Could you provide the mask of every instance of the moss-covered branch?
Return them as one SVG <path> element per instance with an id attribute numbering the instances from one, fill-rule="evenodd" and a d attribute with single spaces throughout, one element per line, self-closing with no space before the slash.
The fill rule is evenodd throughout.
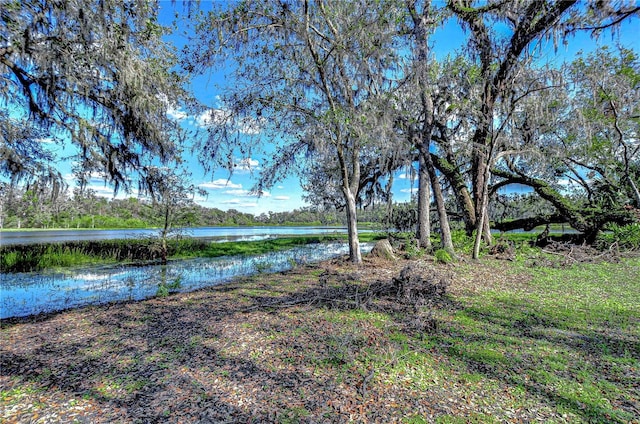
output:
<path id="1" fill-rule="evenodd" d="M 584 233 L 587 242 L 593 242 L 598 232 L 608 223 L 623 225 L 634 222 L 634 215 L 622 205 L 618 208 L 597 208 L 591 207 L 587 208 L 576 205 L 567 199 L 557 190 L 544 180 L 526 176 L 521 173 L 514 173 L 498 169 L 493 169 L 492 174 L 504 178 L 510 184 L 519 184 L 531 187 L 539 196 L 552 204 L 556 209 L 558 213 L 546 218 L 544 216 L 505 223 L 494 227 L 502 230 L 508 226 L 510 230 L 521 228 L 525 229 L 549 223 L 567 222 L 575 229 Z M 505 185 L 505 181 L 497 184 Z"/>

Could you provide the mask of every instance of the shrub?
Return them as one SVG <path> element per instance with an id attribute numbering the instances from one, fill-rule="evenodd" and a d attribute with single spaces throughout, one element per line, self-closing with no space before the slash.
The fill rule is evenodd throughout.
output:
<path id="1" fill-rule="evenodd" d="M 435 251 L 434 255 L 437 262 L 447 264 L 447 263 L 451 263 L 453 261 L 453 257 L 452 256 L 447 250 L 443 249 L 439 249 Z"/>
<path id="2" fill-rule="evenodd" d="M 7 270 L 12 269 L 18 262 L 19 257 L 18 256 L 18 252 L 13 251 L 2 255 L 0 258 L 0 270 L 4 271 Z"/>
<path id="3" fill-rule="evenodd" d="M 158 285 L 158 288 L 156 294 L 157 297 L 167 297 L 169 294 L 169 288 L 163 283 L 162 283 Z"/>
<path id="4" fill-rule="evenodd" d="M 613 243 L 617 243 L 620 248 L 627 249 L 640 249 L 640 223 L 634 223 L 622 226 L 615 224 L 610 224 L 608 229 L 609 231 L 601 234 L 597 242 L 597 246 L 601 248 L 605 248 L 612 245 Z"/>
<path id="5" fill-rule="evenodd" d="M 469 254 L 473 251 L 474 240 L 475 234 L 471 237 L 467 236 L 466 232 L 463 230 L 456 230 L 452 232 L 452 241 L 456 250 L 464 253 Z"/>
<path id="6" fill-rule="evenodd" d="M 167 283 L 163 281 L 158 286 L 156 294 L 157 297 L 167 297 L 171 291 L 177 291 L 181 286 L 181 276 L 178 276 L 174 281 Z"/>
<path id="7" fill-rule="evenodd" d="M 400 233 L 396 233 L 395 238 L 400 244 L 398 247 L 405 252 L 405 257 L 408 259 L 414 259 L 423 256 L 424 250 L 418 247 L 415 237 L 414 233 L 408 232 L 402 232 Z"/>

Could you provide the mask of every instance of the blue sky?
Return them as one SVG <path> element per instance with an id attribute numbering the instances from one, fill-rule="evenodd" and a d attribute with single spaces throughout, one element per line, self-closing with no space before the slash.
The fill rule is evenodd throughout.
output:
<path id="1" fill-rule="evenodd" d="M 295 209 L 306 205 L 302 198 L 303 192 L 296 176 L 289 177 L 258 198 L 249 192 L 261 168 L 264 158 L 260 156 L 242 159 L 238 155 L 235 172 L 230 176 L 227 171 L 217 170 L 213 175 L 205 173 L 195 154 L 185 158 L 195 184 L 207 191 L 208 197 L 196 199 L 199 204 L 224 210 L 234 209 L 257 215 L 271 211 L 276 212 Z M 559 65 L 563 60 L 570 60 L 580 51 L 592 51 L 599 45 L 612 43 L 611 34 L 603 34 L 599 39 L 595 40 L 585 33 L 571 38 L 566 46 L 561 44 L 556 50 L 551 42 L 546 42 L 542 49 L 547 53 L 542 61 L 551 61 Z M 194 78 L 190 88 L 198 99 L 213 110 L 222 109 L 218 98 L 220 88 L 232 81 L 225 80 L 226 71 L 222 70 Z M 442 58 L 460 48 L 466 43 L 466 37 L 455 20 L 450 20 L 445 26 L 437 31 L 434 40 L 434 49 L 437 57 Z M 393 190 L 394 200 L 400 202 L 410 200 L 411 192 L 416 190 L 416 182 L 412 183 L 404 172 L 396 176 Z M 640 32 L 640 23 L 636 19 L 623 25 L 619 34 L 622 45 L 637 49 L 638 45 L 637 37 Z M 169 26 L 177 13 L 183 17 L 186 13 L 181 2 L 174 2 L 167 0 L 160 3 L 160 22 Z M 168 111 L 186 126 L 195 129 L 202 126 L 207 119 L 207 115 L 191 116 L 178 108 Z M 113 189 L 105 183 L 97 174 L 90 182 L 90 187 L 102 196 L 113 197 Z M 184 23 L 180 23 L 175 35 L 170 36 L 166 39 L 180 47 L 186 40 L 180 34 L 188 28 Z M 68 176 L 71 188 L 75 185 L 72 179 L 70 163 L 61 162 L 59 167 L 62 173 Z M 72 150 L 68 148 L 58 148 L 57 153 L 62 156 L 71 154 Z M 248 127 L 245 131 L 254 135 L 260 128 Z M 135 196 L 135 192 L 131 194 L 121 193 L 117 197 Z M 204 8 L 208 2 L 203 1 Z"/>

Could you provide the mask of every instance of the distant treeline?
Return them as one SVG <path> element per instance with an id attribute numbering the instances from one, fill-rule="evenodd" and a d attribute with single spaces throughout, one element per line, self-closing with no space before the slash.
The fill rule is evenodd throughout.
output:
<path id="1" fill-rule="evenodd" d="M 45 192 L 10 190 L 5 186 L 0 188 L 0 228 L 10 229 L 29 228 L 145 228 L 162 226 L 164 217 L 160 208 L 154 206 L 152 202 L 134 197 L 123 199 L 110 199 L 98 196 L 93 192 L 77 193 L 73 196 L 53 196 Z M 216 226 L 289 225 L 346 225 L 344 213 L 336 210 L 322 210 L 313 206 L 284 212 L 272 212 L 255 215 L 233 209 L 225 211 L 215 208 L 207 208 L 191 202 L 176 214 L 174 226 L 193 227 Z M 359 218 L 363 222 L 379 223 L 384 221 L 387 208 L 369 208 L 363 212 Z"/>
<path id="2" fill-rule="evenodd" d="M 21 190 L 0 186 L 0 228 L 11 229 L 26 228 L 146 228 L 162 226 L 164 218 L 160 208 L 156 207 L 149 201 L 133 197 L 125 199 L 110 199 L 98 196 L 90 190 L 81 193 L 77 190 L 73 196 L 62 195 L 54 196 L 45 191 Z M 191 227 L 219 226 L 290 225 L 346 226 L 346 212 L 335 209 L 323 209 L 312 206 L 284 212 L 271 212 L 255 215 L 233 209 L 225 211 L 215 208 L 207 208 L 191 202 L 177 213 L 174 226 Z M 366 223 L 377 227 L 409 231 L 415 228 L 417 209 L 416 202 L 394 203 L 390 209 L 385 203 L 363 208 L 358 211 L 358 219 L 361 224 Z M 497 221 L 524 218 L 549 211 L 549 207 L 533 196 L 525 194 L 498 197 L 490 211 L 492 218 Z M 451 200 L 447 205 L 455 223 L 456 204 Z"/>

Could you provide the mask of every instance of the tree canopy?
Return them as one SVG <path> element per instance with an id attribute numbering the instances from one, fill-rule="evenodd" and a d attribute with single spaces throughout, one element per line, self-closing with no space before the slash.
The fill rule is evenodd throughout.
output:
<path id="1" fill-rule="evenodd" d="M 157 3 L 148 1 L 90 0 L 51 1 L 39 0 L 3 0 L 0 9 L 0 98 L 2 127 L 1 134 L 2 174 L 16 180 L 31 180 L 51 176 L 51 157 L 38 143 L 41 139 L 70 140 L 78 151 L 75 157 L 76 173 L 82 183 L 93 172 L 98 172 L 115 185 L 116 191 L 119 187 L 130 188 L 133 173 L 140 171 L 151 160 L 167 160 L 175 155 L 177 125 L 165 112 L 185 98 L 182 77 L 172 69 L 176 62 L 172 49 L 161 37 L 165 30 L 157 21 Z"/>

